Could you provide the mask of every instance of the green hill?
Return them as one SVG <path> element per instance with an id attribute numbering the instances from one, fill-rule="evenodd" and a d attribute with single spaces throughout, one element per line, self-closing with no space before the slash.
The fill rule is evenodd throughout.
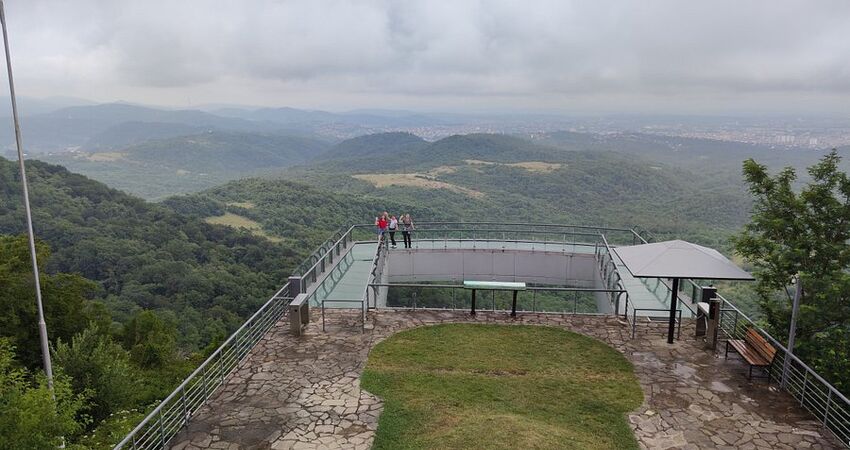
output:
<path id="1" fill-rule="evenodd" d="M 73 171 L 85 174 L 118 189 L 150 199 L 158 199 L 174 194 L 197 191 L 221 184 L 230 180 L 303 163 L 326 150 L 328 144 L 319 140 L 297 136 L 254 133 L 222 132 L 217 131 L 144 142 L 118 151 L 102 152 L 78 152 L 39 156 L 42 160 L 63 165 Z"/>
<path id="2" fill-rule="evenodd" d="M 178 213 L 165 206 L 148 203 L 56 166 L 32 160 L 28 165 L 35 230 L 39 239 L 47 243 L 52 250 L 47 272 L 79 274 L 98 283 L 97 298 L 109 307 L 116 322 L 123 322 L 140 308 L 158 310 L 179 324 L 179 343 L 185 349 L 197 349 L 236 327 L 278 288 L 309 248 L 284 247 L 245 231 L 208 224 L 201 220 Z M 25 231 L 19 178 L 16 165 L 0 157 L 0 234 L 17 235 Z"/>

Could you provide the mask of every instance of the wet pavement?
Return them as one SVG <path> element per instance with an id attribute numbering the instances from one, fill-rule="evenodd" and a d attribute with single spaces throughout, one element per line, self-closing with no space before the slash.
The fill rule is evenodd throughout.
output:
<path id="1" fill-rule="evenodd" d="M 624 354 L 633 364 L 644 393 L 644 403 L 627 417 L 642 448 L 721 449 L 756 449 L 841 448 L 838 443 L 789 396 L 763 380 L 747 381 L 747 367 L 732 355 L 729 360 L 716 357 L 692 336 L 693 330 L 685 327 L 681 340 L 669 346 L 661 326 L 641 325 L 635 339 L 630 339 L 630 328 L 611 316 L 586 316 L 522 314 L 515 320 L 503 313 L 480 312 L 475 319 L 460 311 L 371 311 L 366 332 L 360 333 L 359 312 L 329 311 L 328 332 L 321 332 L 321 321 L 311 323 L 300 339 L 288 335 L 288 323 L 281 322 L 254 349 L 246 362 L 193 418 L 188 427 L 173 439 L 170 448 L 184 450 L 215 449 L 300 449 L 320 448 L 369 449 L 382 408 L 381 400 L 360 389 L 359 380 L 370 349 L 381 340 L 401 330 L 429 324 L 459 322 L 550 325 L 560 327 L 599 339 Z"/>

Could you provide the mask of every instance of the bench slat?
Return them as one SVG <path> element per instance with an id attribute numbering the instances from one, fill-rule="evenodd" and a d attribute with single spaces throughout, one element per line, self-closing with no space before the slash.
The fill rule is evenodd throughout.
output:
<path id="1" fill-rule="evenodd" d="M 754 328 L 750 327 L 745 335 L 745 339 L 746 343 L 761 355 L 766 361 L 772 361 L 776 353 L 776 349 L 762 336 L 757 332 Z"/>
<path id="2" fill-rule="evenodd" d="M 766 366 L 770 365 L 770 361 L 766 360 L 760 353 L 748 346 L 744 340 L 730 340 L 729 343 L 749 364 L 756 366 Z"/>

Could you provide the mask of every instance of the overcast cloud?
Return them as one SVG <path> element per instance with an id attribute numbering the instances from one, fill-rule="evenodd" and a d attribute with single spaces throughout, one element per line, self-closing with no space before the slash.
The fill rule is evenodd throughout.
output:
<path id="1" fill-rule="evenodd" d="M 184 107 L 213 103 L 249 104 L 338 110 L 375 107 L 441 110 L 550 110 L 570 112 L 831 112 L 850 113 L 850 1 L 835 1 L 537 1 L 344 1 L 322 0 L 286 1 L 263 0 L 235 1 L 173 0 L 168 1 L 76 0 L 72 1 L 10 0 L 6 6 L 18 91 L 28 96 L 75 96 L 101 101 L 123 100 Z"/>

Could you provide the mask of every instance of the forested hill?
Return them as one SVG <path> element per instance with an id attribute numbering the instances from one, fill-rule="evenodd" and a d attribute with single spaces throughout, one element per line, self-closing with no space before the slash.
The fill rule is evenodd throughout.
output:
<path id="1" fill-rule="evenodd" d="M 428 146 L 428 142 L 411 133 L 399 132 L 393 132 L 360 136 L 341 142 L 319 156 L 319 159 L 324 160 L 339 158 L 351 159 L 358 158 L 379 157 L 401 152 L 402 153 L 414 152 Z"/>
<path id="2" fill-rule="evenodd" d="M 451 219 L 450 213 L 429 207 L 425 201 L 401 200 L 369 195 L 355 195 L 341 191 L 329 191 L 281 179 L 260 179 L 254 178 L 235 181 L 200 193 L 169 198 L 162 203 L 185 214 L 214 221 L 221 216 L 224 224 L 229 220 L 235 225 L 256 222 L 258 230 L 281 239 L 286 246 L 315 248 L 340 227 L 354 223 L 369 223 L 381 211 L 391 211 L 395 214 L 407 213 L 432 220 Z"/>
<path id="3" fill-rule="evenodd" d="M 64 166 L 73 171 L 83 173 L 119 189 L 150 199 L 160 199 L 171 195 L 202 190 L 235 179 L 307 162 L 328 148 L 329 144 L 320 140 L 300 136 L 275 134 L 211 131 L 198 134 L 151 140 L 115 151 L 105 152 L 72 152 L 38 156 L 43 160 Z"/>
<path id="4" fill-rule="evenodd" d="M 95 296 L 108 306 L 117 322 L 123 322 L 141 308 L 154 310 L 177 323 L 179 344 L 186 350 L 194 350 L 234 329 L 281 285 L 308 249 L 295 250 L 243 231 L 209 224 L 196 218 L 177 213 L 165 206 L 148 203 L 56 166 L 31 160 L 28 164 L 35 230 L 39 239 L 48 244 L 52 251 L 47 272 L 76 273 L 97 282 L 98 290 Z M 17 165 L 0 157 L 0 234 L 17 235 L 26 230 Z"/>
<path id="5" fill-rule="evenodd" d="M 457 220 L 503 220 L 627 226 L 640 225 L 665 235 L 691 239 L 707 245 L 727 247 L 729 235 L 749 219 L 750 201 L 743 183 L 719 182 L 699 172 L 615 151 L 573 151 L 505 135 L 487 134 L 456 135 L 412 149 L 407 148 L 408 137 L 392 134 L 379 134 L 357 138 L 357 148 L 381 148 L 380 155 L 363 157 L 365 150 L 350 154 L 338 153 L 307 166 L 292 168 L 282 173 L 284 177 L 335 192 L 345 192 L 426 207 Z M 398 146 L 392 151 L 392 139 L 398 140 Z M 342 142 L 337 148 L 347 147 Z"/>

